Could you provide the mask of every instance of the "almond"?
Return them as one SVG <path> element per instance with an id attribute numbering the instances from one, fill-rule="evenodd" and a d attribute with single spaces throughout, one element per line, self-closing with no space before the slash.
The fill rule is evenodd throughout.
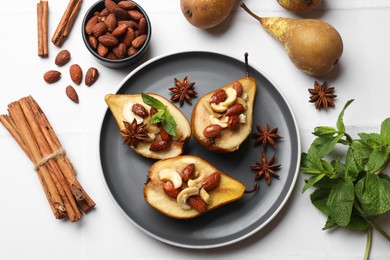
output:
<path id="1" fill-rule="evenodd" d="M 138 49 L 139 48 L 145 43 L 147 36 L 148 35 L 141 35 L 139 36 L 133 40 L 132 45 L 133 47 Z"/>
<path id="2" fill-rule="evenodd" d="M 112 31 L 112 36 L 116 37 L 117 38 L 118 38 L 127 32 L 127 25 L 125 24 L 121 24 Z"/>
<path id="3" fill-rule="evenodd" d="M 106 23 L 104 22 L 99 22 L 92 27 L 92 32 L 95 37 L 99 37 L 103 35 L 107 32 L 108 29 Z"/>
<path id="4" fill-rule="evenodd" d="M 187 204 L 191 206 L 191 207 L 199 212 L 203 213 L 207 211 L 207 205 L 200 196 L 196 195 L 194 196 L 190 196 L 187 200 Z"/>
<path id="5" fill-rule="evenodd" d="M 174 188 L 174 185 L 172 181 L 168 181 L 164 183 L 163 188 L 164 192 L 168 195 L 174 198 L 176 198 L 180 192 L 181 190 L 177 188 Z"/>
<path id="6" fill-rule="evenodd" d="M 238 115 L 244 112 L 244 110 L 245 110 L 243 105 L 239 103 L 237 103 L 229 107 L 226 111 L 226 116 L 231 117 L 229 116 L 235 115 L 239 116 Z"/>
<path id="7" fill-rule="evenodd" d="M 210 138 L 214 138 L 220 135 L 221 131 L 222 131 L 222 127 L 220 125 L 216 124 L 211 124 L 204 129 L 203 133 L 204 137 L 210 139 Z"/>
<path id="8" fill-rule="evenodd" d="M 233 89 L 235 89 L 237 93 L 237 97 L 241 97 L 243 93 L 243 88 L 242 84 L 238 81 L 234 81 L 233 84 Z"/>
<path id="9" fill-rule="evenodd" d="M 98 70 L 96 68 L 92 67 L 88 69 L 85 78 L 85 84 L 88 86 L 90 86 L 94 84 L 98 78 L 99 74 Z"/>
<path id="10" fill-rule="evenodd" d="M 213 94 L 210 99 L 210 103 L 213 103 L 218 104 L 226 100 L 228 96 L 227 95 L 226 91 L 223 89 L 220 89 L 216 90 Z"/>
<path id="11" fill-rule="evenodd" d="M 233 115 L 231 116 L 230 116 L 228 120 L 227 127 L 232 130 L 234 130 L 238 128 L 240 124 L 240 122 L 238 116 L 239 115 Z"/>
<path id="12" fill-rule="evenodd" d="M 56 82 L 60 79 L 61 73 L 58 71 L 54 70 L 50 70 L 48 71 L 44 74 L 43 78 L 46 82 L 50 84 Z"/>
<path id="13" fill-rule="evenodd" d="M 104 2 L 105 6 L 109 13 L 112 13 L 115 8 L 118 8 L 118 6 L 114 1 L 110 0 L 105 0 Z"/>
<path id="14" fill-rule="evenodd" d="M 180 173 L 181 178 L 182 176 L 183 181 L 187 182 L 189 180 L 193 177 L 195 170 L 195 164 L 193 163 L 188 164 L 184 169 L 183 167 L 183 169 Z"/>
<path id="15" fill-rule="evenodd" d="M 107 29 L 110 33 L 111 32 L 117 27 L 117 20 L 114 14 L 112 13 L 108 15 L 104 21 L 104 22 L 107 26 Z"/>
<path id="16" fill-rule="evenodd" d="M 130 47 L 132 44 L 132 42 L 135 38 L 135 33 L 133 29 L 131 28 L 127 28 L 126 34 L 124 36 L 122 42 L 128 47 Z"/>
<path id="17" fill-rule="evenodd" d="M 109 12 L 107 8 L 104 8 L 100 13 L 100 15 L 101 17 L 108 16 L 110 12 Z"/>
<path id="18" fill-rule="evenodd" d="M 69 51 L 67 50 L 61 50 L 57 55 L 55 59 L 55 64 L 59 66 L 63 66 L 64 65 L 70 60 L 70 56 L 71 56 Z"/>
<path id="19" fill-rule="evenodd" d="M 94 49 L 96 49 L 98 44 L 98 41 L 96 37 L 92 35 L 88 36 L 88 41 L 90 46 Z"/>
<path id="20" fill-rule="evenodd" d="M 164 141 L 171 142 L 172 140 L 172 136 L 167 133 L 164 129 L 165 128 L 161 128 L 160 133 L 161 139 Z"/>
<path id="21" fill-rule="evenodd" d="M 140 12 L 136 10 L 131 10 L 127 12 L 129 15 L 131 19 L 138 21 L 142 18 L 144 18 L 144 15 Z"/>
<path id="22" fill-rule="evenodd" d="M 107 60 L 108 59 L 115 60 L 118 60 L 118 58 L 112 51 L 110 52 L 106 55 Z"/>
<path id="23" fill-rule="evenodd" d="M 166 149 L 170 147 L 170 142 L 162 140 L 154 142 L 153 142 L 150 147 L 149 150 L 152 151 L 160 151 Z"/>
<path id="24" fill-rule="evenodd" d="M 113 9 L 113 13 L 114 13 L 118 21 L 119 20 L 130 20 L 130 16 L 128 12 L 127 11 L 123 9 L 118 7 Z"/>
<path id="25" fill-rule="evenodd" d="M 207 191 L 209 191 L 213 189 L 218 186 L 218 183 L 219 185 L 221 175 L 220 172 L 216 171 L 205 178 L 202 182 L 202 187 Z"/>
<path id="26" fill-rule="evenodd" d="M 82 71 L 81 67 L 77 64 L 73 64 L 70 66 L 69 73 L 70 71 L 70 76 L 73 82 L 78 85 L 81 83 L 82 79 Z"/>
<path id="27" fill-rule="evenodd" d="M 127 47 L 124 43 L 120 43 L 118 46 L 112 49 L 113 53 L 120 59 L 122 59 L 126 57 L 127 55 Z"/>
<path id="28" fill-rule="evenodd" d="M 98 38 L 98 41 L 105 46 L 111 48 L 117 46 L 119 42 L 117 38 L 111 35 L 103 35 Z"/>
<path id="29" fill-rule="evenodd" d="M 136 8 L 136 4 L 134 2 L 130 1 L 119 1 L 117 5 L 121 8 L 125 9 L 126 10 L 131 10 Z"/>
<path id="30" fill-rule="evenodd" d="M 148 33 L 147 32 L 147 25 L 146 20 L 145 18 L 141 18 L 138 24 L 139 32 L 140 35 Z"/>
<path id="31" fill-rule="evenodd" d="M 127 55 L 128 53 L 128 57 L 129 56 L 135 55 L 138 51 L 139 50 L 131 46 L 128 50 Z"/>
<path id="32" fill-rule="evenodd" d="M 66 94 L 69 98 L 71 100 L 76 103 L 79 103 L 79 100 L 78 95 L 74 88 L 70 85 L 66 87 Z"/>
<path id="33" fill-rule="evenodd" d="M 125 24 L 130 28 L 135 29 L 133 30 L 138 30 L 138 23 L 132 20 L 127 20 L 129 21 L 118 21 L 118 25 Z"/>
<path id="34" fill-rule="evenodd" d="M 99 17 L 97 16 L 93 16 L 93 17 L 89 19 L 85 27 L 85 32 L 89 35 L 93 34 L 92 33 L 92 29 L 94 26 L 95 25 L 99 22 Z"/>
<path id="35" fill-rule="evenodd" d="M 143 118 L 145 118 L 149 116 L 149 114 L 145 107 L 141 104 L 137 103 L 132 106 L 132 112 L 137 115 Z"/>
<path id="36" fill-rule="evenodd" d="M 107 47 L 100 43 L 98 43 L 97 50 L 98 54 L 103 57 L 107 55 L 108 51 L 109 51 Z"/>

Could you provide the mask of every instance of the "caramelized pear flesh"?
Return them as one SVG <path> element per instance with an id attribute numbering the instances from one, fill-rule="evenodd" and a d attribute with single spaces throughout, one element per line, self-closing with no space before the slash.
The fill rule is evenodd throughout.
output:
<path id="1" fill-rule="evenodd" d="M 172 218 L 183 219 L 193 218 L 210 211 L 221 206 L 240 199 L 244 195 L 245 189 L 245 185 L 231 177 L 221 172 L 208 162 L 198 157 L 189 155 L 183 155 L 177 157 L 158 161 L 152 165 L 149 171 L 147 183 L 144 186 L 144 198 L 151 206 L 160 212 Z M 206 204 L 205 208 L 199 211 L 197 206 L 193 208 L 187 204 L 193 205 L 188 202 L 181 205 L 177 196 L 182 196 L 177 194 L 169 194 L 163 189 L 168 181 L 161 176 L 168 171 L 176 172 L 178 174 L 191 164 L 194 164 L 194 173 L 190 180 L 186 181 L 182 180 L 182 185 L 177 189 L 182 192 L 187 189 L 195 190 L 192 196 L 205 198 L 199 195 L 201 189 L 206 188 L 208 197 L 202 205 Z M 201 182 L 217 172 L 220 177 L 216 186 L 207 188 Z M 194 183 L 199 183 L 199 185 L 191 184 L 191 180 Z M 197 188 L 192 188 L 196 186 Z M 198 189 L 198 194 L 196 191 Z"/>
<path id="2" fill-rule="evenodd" d="M 191 128 L 189 122 L 181 111 L 168 100 L 161 96 L 156 94 L 148 94 L 157 99 L 167 106 L 168 110 L 172 115 L 177 125 L 177 131 L 176 136 L 169 137 L 170 144 L 167 148 L 154 150 L 152 146 L 159 145 L 166 134 L 159 125 L 153 124 L 151 122 L 150 107 L 144 103 L 140 94 L 135 94 L 131 95 L 125 94 L 106 94 L 105 100 L 117 123 L 119 130 L 118 134 L 125 129 L 125 122 L 132 123 L 134 117 L 139 120 L 139 124 L 146 124 L 145 130 L 149 137 L 148 139 L 139 142 L 135 145 L 129 147 L 133 150 L 144 157 L 155 159 L 163 159 L 177 156 L 183 153 L 185 145 L 191 137 Z M 130 112 L 134 104 L 139 104 L 146 108 L 149 117 L 142 118 L 135 116 L 135 114 Z"/>
<path id="3" fill-rule="evenodd" d="M 207 127 L 216 123 L 217 118 L 222 124 L 226 121 L 227 126 L 229 122 L 229 119 L 226 120 L 226 116 L 228 109 L 224 112 L 217 112 L 212 108 L 213 95 L 222 89 L 229 93 L 229 89 L 234 89 L 235 82 L 233 82 L 219 89 L 205 95 L 199 99 L 194 108 L 191 119 L 192 132 L 195 138 L 201 145 L 210 150 L 218 152 L 232 152 L 238 149 L 241 144 L 249 135 L 252 129 L 254 100 L 256 95 L 256 80 L 250 77 L 245 77 L 235 81 L 241 83 L 242 89 L 242 94 L 238 96 L 235 102 L 231 107 L 235 104 L 242 104 L 244 110 L 242 114 L 245 120 L 240 122 L 238 128 L 231 129 L 228 127 L 223 127 L 217 136 L 211 138 L 207 133 Z"/>

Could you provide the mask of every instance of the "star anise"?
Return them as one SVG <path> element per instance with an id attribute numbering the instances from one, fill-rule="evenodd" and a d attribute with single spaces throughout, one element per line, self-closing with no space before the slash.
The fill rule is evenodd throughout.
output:
<path id="1" fill-rule="evenodd" d="M 309 102 L 314 103 L 315 101 L 315 108 L 318 109 L 322 107 L 326 110 L 327 110 L 329 106 L 331 107 L 335 107 L 334 98 L 338 96 L 334 94 L 335 88 L 333 87 L 330 88 L 326 86 L 326 81 L 321 85 L 316 80 L 314 83 L 314 87 L 310 89 L 310 87 L 308 90 L 311 95 Z"/>
<path id="2" fill-rule="evenodd" d="M 265 130 L 259 125 L 256 126 L 258 132 L 254 133 L 252 137 L 256 138 L 255 144 L 257 144 L 262 143 L 263 149 L 264 150 L 269 143 L 274 149 L 276 146 L 276 141 L 283 138 L 283 137 L 277 134 L 276 133 L 278 129 L 279 128 L 272 128 L 272 130 L 267 122 Z"/>
<path id="3" fill-rule="evenodd" d="M 145 129 L 146 125 L 147 124 L 141 124 L 143 123 L 137 124 L 137 122 L 135 118 L 131 124 L 125 121 L 123 121 L 125 127 L 126 128 L 120 131 L 120 132 L 124 139 L 124 144 L 135 148 L 137 146 L 138 142 L 142 142 L 144 140 L 149 138 L 149 137 Z"/>
<path id="4" fill-rule="evenodd" d="M 183 82 L 182 82 L 175 78 L 174 80 L 175 86 L 168 89 L 174 94 L 171 98 L 172 101 L 179 101 L 181 107 L 184 103 L 184 101 L 186 101 L 190 104 L 192 104 L 192 96 L 194 96 L 198 94 L 197 92 L 193 90 L 195 83 L 196 82 L 189 83 L 188 79 L 187 75 L 183 80 Z"/>
<path id="5" fill-rule="evenodd" d="M 264 153 L 262 153 L 261 163 L 256 162 L 256 165 L 252 165 L 251 168 L 252 169 L 257 171 L 255 178 L 255 180 L 265 176 L 266 182 L 269 186 L 271 182 L 271 177 L 274 177 L 279 178 L 279 175 L 274 171 L 278 170 L 281 165 L 282 164 L 274 164 L 275 157 L 275 153 L 267 163 L 267 159 Z"/>

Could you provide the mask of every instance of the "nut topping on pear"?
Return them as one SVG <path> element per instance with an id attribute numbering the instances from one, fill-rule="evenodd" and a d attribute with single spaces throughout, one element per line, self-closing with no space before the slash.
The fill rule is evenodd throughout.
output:
<path id="1" fill-rule="evenodd" d="M 232 152 L 238 149 L 241 144 L 250 134 L 252 127 L 253 108 L 256 92 L 256 80 L 250 76 L 248 72 L 247 53 L 245 58 L 247 69 L 246 76 L 223 87 L 207 94 L 200 98 L 194 108 L 192 115 L 192 130 L 197 141 L 203 146 L 213 151 L 222 152 Z"/>

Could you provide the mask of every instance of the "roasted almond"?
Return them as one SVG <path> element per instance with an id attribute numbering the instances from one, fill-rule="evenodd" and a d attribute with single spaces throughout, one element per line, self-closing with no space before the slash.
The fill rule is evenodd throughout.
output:
<path id="1" fill-rule="evenodd" d="M 79 103 L 79 98 L 77 93 L 75 89 L 70 85 L 66 87 L 66 94 L 70 100 L 71 100 L 76 103 Z"/>
<path id="2" fill-rule="evenodd" d="M 209 191 L 213 189 L 219 185 L 221 175 L 219 171 L 216 171 L 205 178 L 202 182 L 202 187 L 207 191 Z"/>
<path id="3" fill-rule="evenodd" d="M 133 29 L 131 28 L 127 28 L 127 30 L 123 38 L 122 42 L 128 47 L 130 47 L 132 44 L 132 42 L 135 38 L 135 34 Z"/>
<path id="4" fill-rule="evenodd" d="M 145 43 L 147 36 L 148 35 L 143 34 L 145 35 L 141 35 L 134 39 L 132 43 L 132 45 L 133 47 L 138 49 L 139 48 Z"/>
<path id="5" fill-rule="evenodd" d="M 99 16 L 92 16 L 94 17 L 90 18 L 86 24 L 85 28 L 85 32 L 89 35 L 92 34 L 92 30 L 95 24 L 96 25 L 99 21 Z"/>
<path id="6" fill-rule="evenodd" d="M 101 17 L 108 16 L 110 12 L 109 12 L 107 8 L 104 8 L 100 13 L 100 15 Z"/>
<path id="7" fill-rule="evenodd" d="M 109 52 L 106 56 L 107 59 L 116 60 L 120 59 L 111 51 L 112 52 Z"/>
<path id="8" fill-rule="evenodd" d="M 138 23 L 132 20 L 123 21 L 125 20 L 121 21 L 118 21 L 118 26 L 122 24 L 126 24 L 129 28 L 131 28 L 135 30 L 138 30 Z"/>
<path id="9" fill-rule="evenodd" d="M 179 173 L 183 181 L 187 182 L 189 180 L 193 177 L 195 170 L 195 164 L 193 163 L 188 164 L 185 168 L 184 167 L 180 173 Z"/>
<path id="10" fill-rule="evenodd" d="M 138 49 L 137 49 L 132 46 L 129 48 L 128 49 L 128 53 L 127 51 L 128 56 L 130 56 L 135 55 L 138 51 Z"/>
<path id="11" fill-rule="evenodd" d="M 88 36 L 88 42 L 90 46 L 94 49 L 96 49 L 98 44 L 98 41 L 96 37 L 92 35 Z"/>
<path id="12" fill-rule="evenodd" d="M 172 136 L 167 133 L 164 128 L 161 127 L 160 134 L 162 140 L 164 141 L 171 142 L 172 140 Z"/>
<path id="13" fill-rule="evenodd" d="M 153 142 L 150 147 L 149 150 L 152 151 L 159 151 L 164 150 L 170 147 L 170 142 L 161 140 L 159 141 Z"/>
<path id="14" fill-rule="evenodd" d="M 98 54 L 103 57 L 106 56 L 109 51 L 108 48 L 101 43 L 98 43 L 97 50 Z"/>
<path id="15" fill-rule="evenodd" d="M 112 49 L 113 53 L 120 59 L 122 59 L 126 57 L 127 55 L 127 49 L 128 49 L 126 45 L 124 43 L 120 43 L 118 46 Z"/>
<path id="16" fill-rule="evenodd" d="M 233 89 L 236 90 L 237 96 L 240 97 L 242 96 L 243 92 L 243 88 L 242 84 L 238 81 L 234 81 L 233 84 Z"/>
<path id="17" fill-rule="evenodd" d="M 99 77 L 99 73 L 97 69 L 93 67 L 92 67 L 88 69 L 85 78 L 85 84 L 88 86 L 90 86 L 94 84 L 98 78 Z"/>
<path id="18" fill-rule="evenodd" d="M 118 21 L 119 20 L 130 20 L 130 16 L 128 12 L 127 11 L 123 9 L 118 7 L 119 8 L 114 8 L 113 12 L 115 15 Z"/>
<path id="19" fill-rule="evenodd" d="M 69 73 L 70 71 L 70 76 L 73 82 L 78 85 L 81 83 L 82 79 L 82 71 L 81 67 L 77 64 L 73 64 L 70 66 Z"/>
<path id="20" fill-rule="evenodd" d="M 117 21 L 116 16 L 112 13 L 108 15 L 104 21 L 104 22 L 107 26 L 107 30 L 110 32 L 112 32 L 117 26 Z"/>
<path id="21" fill-rule="evenodd" d="M 226 116 L 230 116 L 229 117 L 233 115 L 237 115 L 237 116 L 242 113 L 245 111 L 243 110 L 245 110 L 243 105 L 239 103 L 236 103 L 229 107 L 226 111 Z"/>
<path id="22" fill-rule="evenodd" d="M 240 122 L 238 116 L 239 115 L 233 115 L 229 117 L 228 122 L 227 124 L 229 129 L 234 130 L 238 128 L 240 124 Z"/>
<path id="23" fill-rule="evenodd" d="M 108 31 L 107 26 L 105 22 L 99 22 L 95 24 L 92 28 L 92 32 L 95 37 L 99 37 L 103 35 Z"/>
<path id="24" fill-rule="evenodd" d="M 149 116 L 149 114 L 145 107 L 141 104 L 137 103 L 135 104 L 133 104 L 132 108 L 132 112 L 137 115 L 143 118 L 145 118 Z"/>
<path id="25" fill-rule="evenodd" d="M 44 74 L 43 78 L 46 82 L 50 84 L 56 82 L 60 79 L 61 73 L 58 71 L 54 70 L 50 70 L 48 71 Z"/>
<path id="26" fill-rule="evenodd" d="M 222 131 L 222 127 L 220 125 L 216 124 L 212 124 L 205 127 L 205 128 L 203 132 L 204 137 L 210 139 L 210 138 L 214 138 L 220 135 L 221 131 Z"/>
<path id="27" fill-rule="evenodd" d="M 111 48 L 117 46 L 119 42 L 117 38 L 111 35 L 106 34 L 108 35 L 103 35 L 98 38 L 98 41 L 105 46 Z"/>
<path id="28" fill-rule="evenodd" d="M 126 24 L 122 24 L 118 26 L 112 31 L 112 36 L 114 36 L 114 37 L 118 38 L 127 32 L 127 26 Z"/>
<path id="29" fill-rule="evenodd" d="M 57 55 L 55 59 L 55 64 L 59 66 L 63 66 L 64 65 L 69 61 L 71 56 L 69 51 L 67 50 L 61 50 Z"/>
<path id="30" fill-rule="evenodd" d="M 205 201 L 203 201 L 203 200 L 200 196 L 196 195 L 194 196 L 190 196 L 187 200 L 187 204 L 191 206 L 191 207 L 199 212 L 203 213 L 207 211 L 207 205 Z"/>
<path id="31" fill-rule="evenodd" d="M 118 8 L 118 6 L 114 1 L 110 0 L 105 0 L 104 2 L 105 6 L 109 13 L 112 13 L 115 8 Z"/>
<path id="32" fill-rule="evenodd" d="M 140 12 L 136 10 L 129 10 L 128 13 L 131 19 L 138 21 L 142 18 L 144 18 L 143 14 Z"/>
<path id="33" fill-rule="evenodd" d="M 210 99 L 210 103 L 213 103 L 218 104 L 226 100 L 228 96 L 227 95 L 226 91 L 223 89 L 219 89 L 215 91 L 212 95 Z"/>
<path id="34" fill-rule="evenodd" d="M 180 192 L 181 190 L 177 188 L 174 188 L 174 185 L 172 181 L 168 181 L 164 183 L 163 188 L 164 192 L 168 195 L 174 198 L 176 198 Z"/>
<path id="35" fill-rule="evenodd" d="M 147 25 L 146 20 L 145 18 L 141 18 L 139 21 L 138 26 L 139 33 L 140 35 L 148 33 L 147 32 Z"/>
<path id="36" fill-rule="evenodd" d="M 121 8 L 127 10 L 131 10 L 136 8 L 136 4 L 134 2 L 130 1 L 119 1 L 117 5 Z"/>

